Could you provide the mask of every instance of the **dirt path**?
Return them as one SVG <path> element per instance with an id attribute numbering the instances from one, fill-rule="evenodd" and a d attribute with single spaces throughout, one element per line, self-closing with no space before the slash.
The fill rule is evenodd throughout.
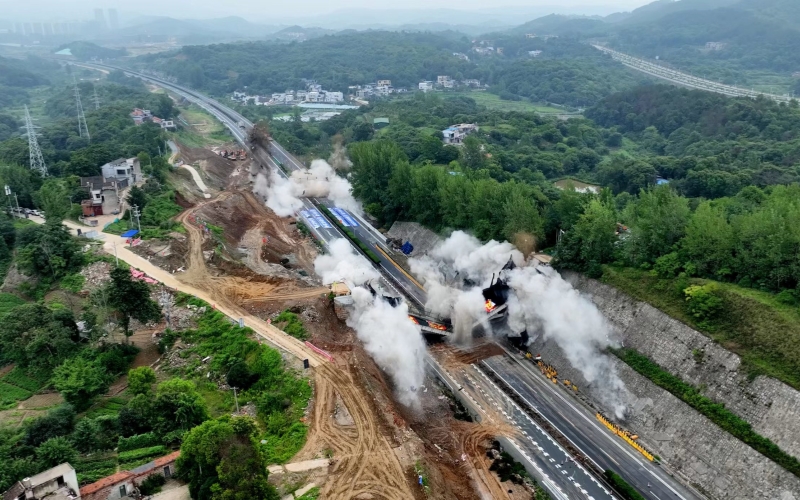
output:
<path id="1" fill-rule="evenodd" d="M 332 449 L 334 462 L 331 471 L 331 478 L 320 491 L 323 498 L 334 499 L 351 499 L 363 494 L 370 494 L 369 498 L 379 498 L 393 500 L 405 500 L 413 498 L 402 467 L 389 442 L 380 432 L 373 409 L 367 396 L 353 378 L 348 369 L 337 365 L 328 364 L 317 368 L 314 411 L 311 434 L 304 450 L 325 448 Z M 332 417 L 338 396 L 351 417 L 352 425 L 340 425 Z"/>
<path id="2" fill-rule="evenodd" d="M 323 497 L 334 499 L 351 499 L 367 492 L 374 498 L 384 498 L 390 500 L 405 500 L 413 497 L 405 478 L 404 472 L 388 441 L 381 433 L 367 395 L 353 378 L 347 367 L 326 362 L 316 363 L 314 417 L 306 449 L 326 447 L 333 450 L 335 461 L 332 472 L 332 478 L 323 489 Z M 189 285 L 203 288 L 212 298 L 219 308 L 228 308 L 239 311 L 248 326 L 259 320 L 245 313 L 237 304 L 265 291 L 267 284 L 249 282 L 233 277 L 214 277 L 209 274 L 202 253 L 203 234 L 199 228 L 190 222 L 191 215 L 203 205 L 184 212 L 178 219 L 186 227 L 189 238 L 189 253 L 187 257 L 187 271 L 179 276 L 180 280 Z M 337 393 L 352 417 L 354 426 L 339 426 L 329 417 L 335 404 Z M 298 297 L 320 295 L 318 288 L 293 292 Z M 290 337 L 280 332 L 284 340 Z M 231 193 L 223 193 L 222 200 Z M 272 330 L 277 330 L 270 325 L 264 324 Z M 303 346 L 303 352 L 309 350 Z"/>

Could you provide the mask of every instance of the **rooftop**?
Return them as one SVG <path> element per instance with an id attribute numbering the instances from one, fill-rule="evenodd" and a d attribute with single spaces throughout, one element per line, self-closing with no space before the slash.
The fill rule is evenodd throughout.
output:
<path id="1" fill-rule="evenodd" d="M 92 494 L 104 488 L 134 477 L 134 474 L 128 471 L 122 471 L 101 479 L 94 483 L 85 486 L 80 489 L 81 496 L 84 496 Z"/>

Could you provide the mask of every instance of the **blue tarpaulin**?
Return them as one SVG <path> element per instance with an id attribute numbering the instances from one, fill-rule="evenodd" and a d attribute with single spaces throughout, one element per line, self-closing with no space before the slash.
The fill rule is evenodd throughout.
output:
<path id="1" fill-rule="evenodd" d="M 401 247 L 401 251 L 406 255 L 408 255 L 412 252 L 414 248 L 412 244 L 410 242 L 406 241 Z"/>
<path id="2" fill-rule="evenodd" d="M 128 238 L 132 237 L 139 233 L 139 230 L 135 229 L 131 229 L 121 234 L 121 237 Z"/>

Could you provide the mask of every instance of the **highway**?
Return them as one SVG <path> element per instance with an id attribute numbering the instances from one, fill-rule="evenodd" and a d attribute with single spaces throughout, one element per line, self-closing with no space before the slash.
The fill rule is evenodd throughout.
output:
<path id="1" fill-rule="evenodd" d="M 542 376 L 537 367 L 531 362 L 508 352 L 506 356 L 491 357 L 481 362 L 481 368 L 496 374 L 508 383 L 516 393 L 563 434 L 572 444 L 592 460 L 600 470 L 611 469 L 618 473 L 646 497 L 663 500 L 672 499 L 693 499 L 699 497 L 666 473 L 661 467 L 651 462 L 617 436 L 613 434 L 594 417 L 593 411 Z"/>
<path id="2" fill-rule="evenodd" d="M 746 97 L 755 98 L 760 96 L 780 102 L 789 102 L 795 98 L 791 96 L 770 94 L 757 91 L 719 83 L 676 70 L 642 59 L 625 54 L 600 45 L 591 45 L 595 48 L 607 54 L 624 65 L 636 70 L 673 83 L 684 86 L 735 97 Z"/>
<path id="3" fill-rule="evenodd" d="M 446 372 L 436 361 L 429 357 L 428 361 L 447 385 L 455 384 L 464 390 L 454 389 L 454 393 L 464 392 L 487 415 L 479 401 L 486 407 L 492 406 L 519 430 L 524 439 L 513 441 L 526 462 L 526 468 L 542 482 L 554 498 L 616 498 L 607 491 L 602 479 L 569 459 L 571 455 L 528 416 L 531 410 L 546 418 L 559 433 L 568 438 L 572 445 L 602 470 L 610 468 L 619 473 L 647 498 L 659 500 L 675 499 L 686 500 L 703 498 L 654 465 L 648 462 L 632 448 L 601 426 L 590 409 L 562 393 L 533 368 L 510 356 L 492 358 L 455 374 Z M 342 222 L 346 221 L 358 238 L 376 250 L 387 286 L 408 298 L 411 304 L 422 310 L 427 299 L 426 293 L 411 276 L 390 258 L 383 236 L 356 214 L 337 210 L 342 215 L 337 217 Z M 160 79 L 107 65 L 87 65 L 103 69 L 121 69 L 127 73 L 166 88 L 205 109 L 229 128 L 237 141 L 247 146 L 247 129 L 253 124 L 237 112 L 197 92 Z M 321 205 L 336 209 L 329 199 L 303 199 L 304 208 L 301 213 L 314 235 L 325 245 L 344 236 L 335 225 L 321 223 L 314 212 Z M 283 176 L 288 176 L 275 160 L 291 171 L 302 169 L 303 165 L 275 141 L 271 141 L 268 153 L 259 147 L 252 153 L 262 166 L 273 169 Z M 522 406 L 489 378 L 495 374 L 516 392 Z M 315 225 L 307 215 L 314 215 Z"/>

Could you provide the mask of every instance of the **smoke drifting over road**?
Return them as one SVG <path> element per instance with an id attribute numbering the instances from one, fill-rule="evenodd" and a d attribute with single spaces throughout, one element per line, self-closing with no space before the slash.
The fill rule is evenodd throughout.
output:
<path id="1" fill-rule="evenodd" d="M 628 394 L 611 361 L 602 351 L 611 344 L 609 325 L 593 303 L 581 295 L 555 271 L 548 267 L 525 266 L 523 255 L 508 242 L 491 241 L 483 245 L 475 238 L 461 231 L 456 231 L 426 256 L 410 259 L 411 271 L 421 279 L 428 293 L 428 309 L 436 314 L 452 317 L 457 342 L 470 342 L 475 325 L 482 325 L 486 331 L 500 335 L 525 331 L 533 338 L 542 335 L 544 339 L 554 341 L 562 350 L 573 367 L 581 372 L 586 381 L 598 388 L 604 404 L 612 408 L 618 417 L 624 416 Z M 510 258 L 517 267 L 502 273 L 510 288 L 507 331 L 494 332 L 489 321 L 482 292 Z"/>
<path id="2" fill-rule="evenodd" d="M 276 169 L 271 172 L 268 179 L 262 174 L 257 175 L 254 187 L 254 191 L 266 199 L 266 205 L 278 215 L 284 217 L 294 215 L 303 208 L 302 197 L 309 197 L 328 198 L 339 207 L 361 215 L 363 213 L 360 203 L 351 195 L 352 187 L 348 180 L 336 174 L 330 164 L 324 160 L 318 159 L 313 161 L 308 169 L 293 171 L 288 179 L 279 174 Z"/>
<path id="3" fill-rule="evenodd" d="M 404 302 L 395 307 L 378 297 L 373 297 L 369 291 L 362 287 L 355 287 L 352 291 L 354 307 L 347 321 L 348 326 L 354 329 L 366 350 L 375 361 L 379 367 L 389 374 L 394 382 L 398 398 L 403 404 L 412 406 L 419 402 L 415 391 L 424 383 L 424 359 L 426 348 L 419 328 L 408 319 L 408 308 Z M 338 280 L 344 280 L 352 284 L 360 285 L 369 280 L 380 278 L 378 272 L 353 251 L 349 243 L 342 238 L 333 241 L 329 248 L 329 254 L 318 256 L 314 264 L 316 273 L 321 276 L 324 284 L 329 284 Z"/>

